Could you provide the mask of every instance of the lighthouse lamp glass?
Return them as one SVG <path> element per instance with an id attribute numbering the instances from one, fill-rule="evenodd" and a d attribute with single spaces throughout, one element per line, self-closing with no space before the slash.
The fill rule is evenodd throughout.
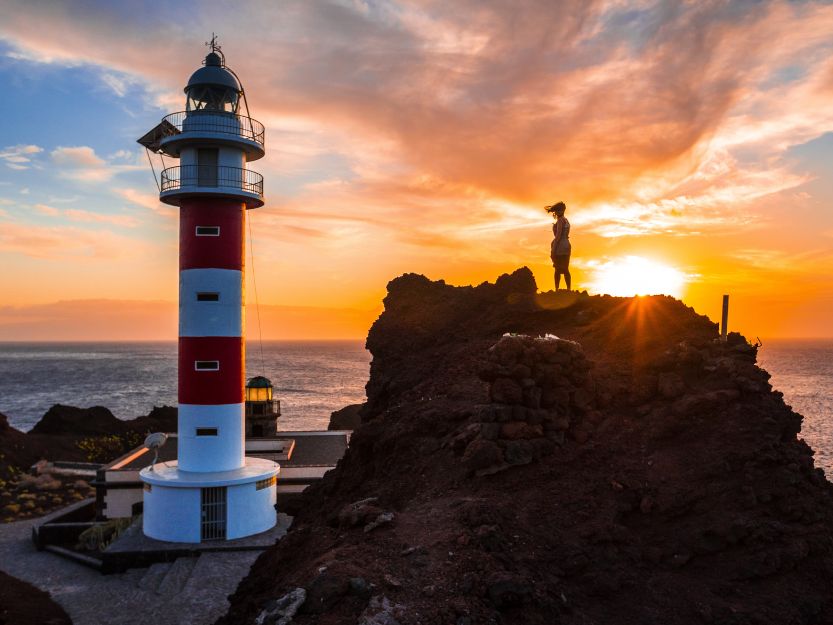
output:
<path id="1" fill-rule="evenodd" d="M 272 398 L 272 387 L 261 388 L 246 388 L 246 400 L 254 402 L 265 401 L 270 401 Z"/>
<path id="2" fill-rule="evenodd" d="M 217 111 L 222 112 L 237 113 L 239 101 L 239 92 L 233 89 L 212 85 L 195 85 L 188 88 L 186 108 L 187 112 L 198 111 Z"/>

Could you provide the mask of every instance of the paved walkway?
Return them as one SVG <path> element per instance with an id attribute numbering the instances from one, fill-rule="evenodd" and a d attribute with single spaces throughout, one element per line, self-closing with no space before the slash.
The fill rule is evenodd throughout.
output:
<path id="1" fill-rule="evenodd" d="M 31 541 L 31 528 L 36 519 L 0 525 L 0 569 L 13 576 L 26 581 L 47 592 L 66 610 L 76 625 L 209 625 L 226 612 L 229 606 L 227 598 L 236 588 L 260 553 L 256 551 L 204 553 L 197 557 L 177 559 L 174 563 L 155 564 L 148 568 L 130 570 L 122 574 L 106 575 L 47 552 L 37 552 Z M 280 514 L 279 523 L 288 523 L 288 518 Z"/>

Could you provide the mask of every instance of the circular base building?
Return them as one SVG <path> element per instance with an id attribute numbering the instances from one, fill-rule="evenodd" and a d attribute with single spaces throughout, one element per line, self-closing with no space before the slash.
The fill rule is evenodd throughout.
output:
<path id="1" fill-rule="evenodd" d="M 210 472 L 193 472 L 180 470 L 175 462 L 159 464 L 144 469 L 140 474 L 144 485 L 144 501 L 143 532 L 150 538 L 173 542 L 196 543 L 207 540 L 235 539 L 267 531 L 276 525 L 276 481 L 279 467 L 273 462 L 256 458 L 247 458 L 244 466 L 230 471 Z"/>

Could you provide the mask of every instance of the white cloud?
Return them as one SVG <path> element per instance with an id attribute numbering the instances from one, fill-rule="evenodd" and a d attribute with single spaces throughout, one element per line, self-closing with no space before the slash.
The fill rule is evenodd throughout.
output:
<path id="1" fill-rule="evenodd" d="M 133 82 L 130 78 L 122 75 L 121 76 L 106 72 L 101 75 L 102 81 L 119 97 L 124 97 L 126 94 L 128 89 Z"/>
<path id="2" fill-rule="evenodd" d="M 10 168 L 16 170 L 24 170 L 29 168 L 32 164 L 32 156 L 42 151 L 42 148 L 38 146 L 29 144 L 31 145 L 17 145 L 4 148 L 0 151 L 0 159 Z"/>
<path id="3" fill-rule="evenodd" d="M 105 182 L 119 172 L 138 169 L 142 166 L 131 164 L 115 165 L 100 157 L 95 153 L 94 149 L 88 146 L 59 146 L 50 153 L 51 161 L 60 168 L 59 176 L 81 182 Z M 121 154 L 117 153 L 115 158 L 121 158 Z"/>
<path id="4" fill-rule="evenodd" d="M 85 167 L 83 168 L 99 167 L 103 166 L 105 162 L 95 154 L 93 148 L 86 146 L 78 146 L 74 147 L 59 147 L 51 152 L 51 157 L 54 162 L 61 166 L 77 168 Z"/>

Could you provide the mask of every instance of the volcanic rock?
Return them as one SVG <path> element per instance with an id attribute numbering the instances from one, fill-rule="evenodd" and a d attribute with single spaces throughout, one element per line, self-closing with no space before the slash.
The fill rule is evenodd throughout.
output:
<path id="1" fill-rule="evenodd" d="M 361 414 L 364 404 L 349 405 L 332 413 L 330 419 L 328 426 L 328 430 L 356 430 L 361 424 Z"/>
<path id="2" fill-rule="evenodd" d="M 769 386 L 768 374 L 755 365 L 756 349 L 739 335 L 720 343 L 717 325 L 671 297 L 619 298 L 572 293 L 536 293 L 531 273 L 523 268 L 490 284 L 459 288 L 409 273 L 389 283 L 384 312 L 372 327 L 366 343 L 373 356 L 362 423 L 338 467 L 303 493 L 301 508 L 288 535 L 260 557 L 236 591 L 221 625 L 252 623 L 268 601 L 308 582 L 322 562 L 335 563 L 344 579 L 360 577 L 375 591 L 369 602 L 349 592 L 319 615 L 298 615 L 297 623 L 465 623 L 674 625 L 709 623 L 772 625 L 833 622 L 833 539 L 833 487 L 814 465 L 811 449 L 797 437 L 802 421 Z M 355 531 L 385 511 L 395 512 L 396 522 L 378 532 Z M 378 592 L 382 587 L 395 594 L 395 603 Z"/>
<path id="3" fill-rule="evenodd" d="M 99 406 L 88 408 L 78 408 L 59 404 L 55 404 L 44 415 L 31 430 L 31 434 L 68 435 L 99 435 L 116 433 L 124 430 L 124 423 L 118 419 L 106 408 Z"/>

